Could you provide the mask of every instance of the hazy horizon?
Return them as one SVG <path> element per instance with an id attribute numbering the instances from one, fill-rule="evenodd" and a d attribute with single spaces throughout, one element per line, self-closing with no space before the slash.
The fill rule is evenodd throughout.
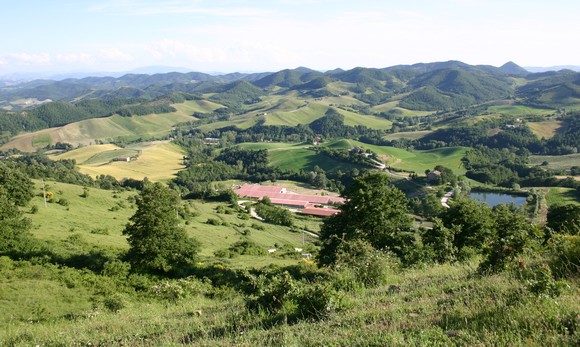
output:
<path id="1" fill-rule="evenodd" d="M 569 0 L 559 0 L 550 2 L 514 0 L 509 2 L 476 0 L 410 1 L 405 2 L 362 0 L 354 4 L 348 1 L 306 0 L 249 1 L 245 0 L 218 1 L 196 0 L 136 0 L 98 1 L 81 0 L 73 2 L 32 0 L 25 3 L 15 2 L 5 5 L 0 17 L 7 28 L 11 28 L 0 49 L 0 76 L 16 73 L 124 72 L 150 66 L 183 67 L 192 71 L 225 73 L 276 71 L 303 66 L 322 71 L 337 68 L 348 69 L 358 66 L 381 68 L 401 64 L 457 60 L 473 65 L 489 65 L 498 66 L 511 60 L 523 67 L 580 66 L 580 47 L 573 44 L 580 29 L 580 3 Z"/>

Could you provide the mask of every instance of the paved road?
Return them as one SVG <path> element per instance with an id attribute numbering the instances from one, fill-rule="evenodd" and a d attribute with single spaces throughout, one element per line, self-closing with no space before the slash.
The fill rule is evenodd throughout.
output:
<path id="1" fill-rule="evenodd" d="M 254 207 L 250 207 L 250 213 L 251 217 L 252 217 L 258 220 L 263 221 L 264 219 L 257 214 Z M 247 202 L 250 202 L 250 200 L 239 200 L 238 203 L 239 206 L 245 207 L 243 204 Z"/>
<path id="2" fill-rule="evenodd" d="M 452 190 L 445 194 L 441 199 L 441 204 L 443 207 L 450 208 L 449 204 L 448 206 L 448 201 L 451 196 L 453 196 L 454 192 L 454 189 L 452 189 Z"/>

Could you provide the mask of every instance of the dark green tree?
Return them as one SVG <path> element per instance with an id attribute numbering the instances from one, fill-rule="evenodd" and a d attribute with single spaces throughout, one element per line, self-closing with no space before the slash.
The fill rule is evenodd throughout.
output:
<path id="1" fill-rule="evenodd" d="M 526 245 L 531 239 L 532 226 L 528 221 L 525 214 L 520 211 L 513 205 L 507 205 L 501 204 L 494 207 L 493 211 L 495 235 L 489 244 L 484 250 L 484 256 L 486 257 L 479 267 L 481 271 L 497 272 L 503 270 L 509 262 L 514 260 L 516 256 L 522 254 Z"/>
<path id="2" fill-rule="evenodd" d="M 445 226 L 440 218 L 434 218 L 433 223 L 433 228 L 429 230 L 424 230 L 422 237 L 426 251 L 430 253 L 429 257 L 435 261 L 440 263 L 451 262 L 455 260 L 457 255 L 457 248 L 454 243 L 455 236 L 461 232 L 460 227 L 455 225 L 449 228 Z"/>
<path id="3" fill-rule="evenodd" d="M 20 171 L 0 163 L 0 254 L 6 254 L 21 251 L 30 239 L 30 220 L 22 216 L 19 206 L 25 206 L 31 199 L 33 195 L 33 184 L 27 176 Z"/>
<path id="4" fill-rule="evenodd" d="M 0 162 L 0 190 L 4 191 L 9 199 L 18 206 L 24 206 L 33 198 L 33 184 L 27 176 L 17 169 L 12 168 Z"/>
<path id="5" fill-rule="evenodd" d="M 579 235 L 580 233 L 580 205 L 568 204 L 564 205 L 556 206 L 550 208 L 548 212 L 546 226 L 555 232 L 564 234 Z"/>
<path id="6" fill-rule="evenodd" d="M 321 265 L 332 265 L 336 260 L 336 250 L 342 242 L 359 239 L 368 241 L 374 247 L 378 249 L 388 249 L 401 257 L 412 244 L 414 239 L 410 232 L 412 220 L 407 214 L 407 200 L 403 192 L 394 187 L 386 174 L 377 172 L 369 172 L 357 178 L 344 194 L 348 200 L 341 208 L 342 212 L 326 219 L 321 228 L 321 239 L 323 243 L 318 260 Z"/>
<path id="7" fill-rule="evenodd" d="M 450 228 L 457 227 L 461 230 L 454 237 L 453 243 L 460 253 L 467 246 L 476 252 L 480 252 L 493 237 L 495 231 L 494 226 L 494 219 L 491 210 L 486 204 L 463 197 L 451 202 L 450 208 L 440 215 L 445 227 Z"/>
<path id="8" fill-rule="evenodd" d="M 178 225 L 178 219 L 176 212 L 179 200 L 177 193 L 159 183 L 145 185 L 136 202 L 137 210 L 123 231 L 123 234 L 128 236 L 128 241 L 130 248 L 127 257 L 133 268 L 138 271 L 147 272 L 167 273 L 174 272 L 185 266 L 191 264 L 199 248 L 199 242 L 187 236 L 186 231 Z"/>
<path id="9" fill-rule="evenodd" d="M 31 224 L 29 219 L 23 218 L 22 213 L 11 198 L 11 196 L 7 194 L 5 190 L 0 188 L 0 254 L 8 254 L 21 251 L 25 245 L 30 239 L 29 229 Z"/>

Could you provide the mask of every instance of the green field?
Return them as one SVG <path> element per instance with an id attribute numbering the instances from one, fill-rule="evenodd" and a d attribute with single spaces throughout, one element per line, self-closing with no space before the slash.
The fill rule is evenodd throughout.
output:
<path id="1" fill-rule="evenodd" d="M 348 111 L 341 109 L 335 109 L 345 117 L 345 125 L 354 126 L 360 125 L 361 126 L 365 126 L 372 129 L 385 130 L 391 129 L 392 125 L 392 122 L 386 119 L 380 117 L 369 115 L 363 115 L 353 112 Z"/>
<path id="2" fill-rule="evenodd" d="M 542 156 L 534 155 L 530 156 L 530 165 L 540 165 L 544 162 L 547 162 L 548 164 L 546 168 L 557 170 L 562 170 L 569 169 L 573 166 L 580 166 L 580 153 L 575 154 L 566 155 L 558 156 Z"/>
<path id="3" fill-rule="evenodd" d="M 428 169 L 432 170 L 437 165 L 442 165 L 451 169 L 457 174 L 464 174 L 465 170 L 461 164 L 461 159 L 469 148 L 463 147 L 451 147 L 439 148 L 431 150 L 417 150 L 410 152 L 403 149 L 392 147 L 371 145 L 356 141 L 351 141 L 361 147 L 370 149 L 377 154 L 385 156 L 387 165 L 392 167 L 409 171 L 413 171 L 420 174 Z"/>
<path id="4" fill-rule="evenodd" d="M 280 125 L 295 126 L 299 124 L 307 124 L 323 116 L 329 107 L 318 103 L 310 102 L 306 106 L 297 108 L 290 111 L 272 111 L 265 115 L 265 125 Z"/>
<path id="5" fill-rule="evenodd" d="M 548 203 L 548 206 L 552 206 L 570 204 L 580 204 L 580 198 L 575 190 L 571 188 L 555 187 L 548 188 L 544 188 L 549 192 L 546 195 L 546 199 Z"/>
<path id="6" fill-rule="evenodd" d="M 32 146 L 39 148 L 46 147 L 46 146 L 51 144 L 51 135 L 45 132 L 43 132 L 37 134 L 32 137 Z"/>
<path id="7" fill-rule="evenodd" d="M 421 174 L 427 169 L 431 170 L 437 165 L 442 165 L 448 167 L 458 174 L 464 174 L 465 170 L 461 164 L 461 159 L 469 148 L 463 147 L 451 147 L 428 150 L 416 150 L 412 152 L 399 148 L 366 144 L 358 141 L 342 139 L 320 145 L 335 149 L 350 149 L 356 146 L 371 150 L 376 153 L 388 166 Z M 318 154 L 314 151 L 306 148 L 306 144 L 262 143 L 243 143 L 241 147 L 256 149 L 268 149 L 271 164 L 282 169 L 295 170 L 311 170 L 317 165 L 326 171 L 330 170 L 360 168 L 359 166 L 337 161 L 331 158 Z"/>
<path id="8" fill-rule="evenodd" d="M 326 171 L 335 171 L 339 169 L 343 171 L 354 168 L 360 168 L 360 166 L 347 163 L 335 160 L 324 155 L 318 154 L 313 150 L 307 148 L 308 146 L 304 144 L 270 143 L 243 143 L 238 146 L 254 149 L 269 149 L 270 164 L 284 170 L 298 171 L 302 169 L 308 171 L 313 170 L 316 165 Z"/>
<path id="9" fill-rule="evenodd" d="M 117 158 L 124 157 L 134 157 L 138 155 L 139 151 L 131 149 L 114 149 L 116 150 L 101 152 L 94 155 L 85 161 L 84 162 L 80 162 L 77 164 L 105 164 L 111 162 Z"/>
<path id="10" fill-rule="evenodd" d="M 538 108 L 520 105 L 499 105 L 493 106 L 488 107 L 488 110 L 495 113 L 507 114 L 516 116 L 533 115 L 543 115 L 552 114 L 556 111 L 552 109 Z"/>
<path id="11" fill-rule="evenodd" d="M 433 132 L 434 131 L 428 130 L 422 130 L 422 131 L 400 132 L 392 133 L 387 135 L 382 138 L 386 140 L 405 139 L 416 140 L 421 138 Z"/>

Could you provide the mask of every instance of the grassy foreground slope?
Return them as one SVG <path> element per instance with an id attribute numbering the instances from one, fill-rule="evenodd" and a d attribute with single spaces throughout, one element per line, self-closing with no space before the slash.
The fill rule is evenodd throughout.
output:
<path id="1" fill-rule="evenodd" d="M 76 285 L 66 286 L 66 279 L 74 281 L 73 270 L 44 268 L 40 265 L 21 269 L 9 260 L 1 259 L 3 268 L 1 286 L 3 315 L 0 325 L 0 344 L 17 346 L 36 345 L 130 345 L 271 346 L 566 346 L 578 345 L 577 315 L 580 305 L 576 295 L 578 288 L 574 283 L 560 298 L 541 298 L 528 294 L 523 284 L 507 273 L 485 277 L 474 276 L 474 269 L 468 265 L 439 265 L 402 272 L 393 271 L 384 285 L 377 288 L 344 293 L 342 300 L 343 309 L 322 321 L 292 323 L 265 320 L 265 316 L 249 311 L 241 295 L 234 291 L 216 291 L 211 295 L 205 295 L 203 290 L 189 297 L 169 301 L 156 298 L 150 291 L 140 295 L 120 294 L 121 309 L 112 311 L 106 309 L 95 299 L 95 289 L 106 290 L 98 276 L 94 276 L 95 288 L 84 286 L 80 276 L 76 278 Z M 15 279 L 32 277 L 35 272 L 37 278 L 25 281 Z M 11 307 L 16 313 L 9 318 L 6 314 Z"/>

